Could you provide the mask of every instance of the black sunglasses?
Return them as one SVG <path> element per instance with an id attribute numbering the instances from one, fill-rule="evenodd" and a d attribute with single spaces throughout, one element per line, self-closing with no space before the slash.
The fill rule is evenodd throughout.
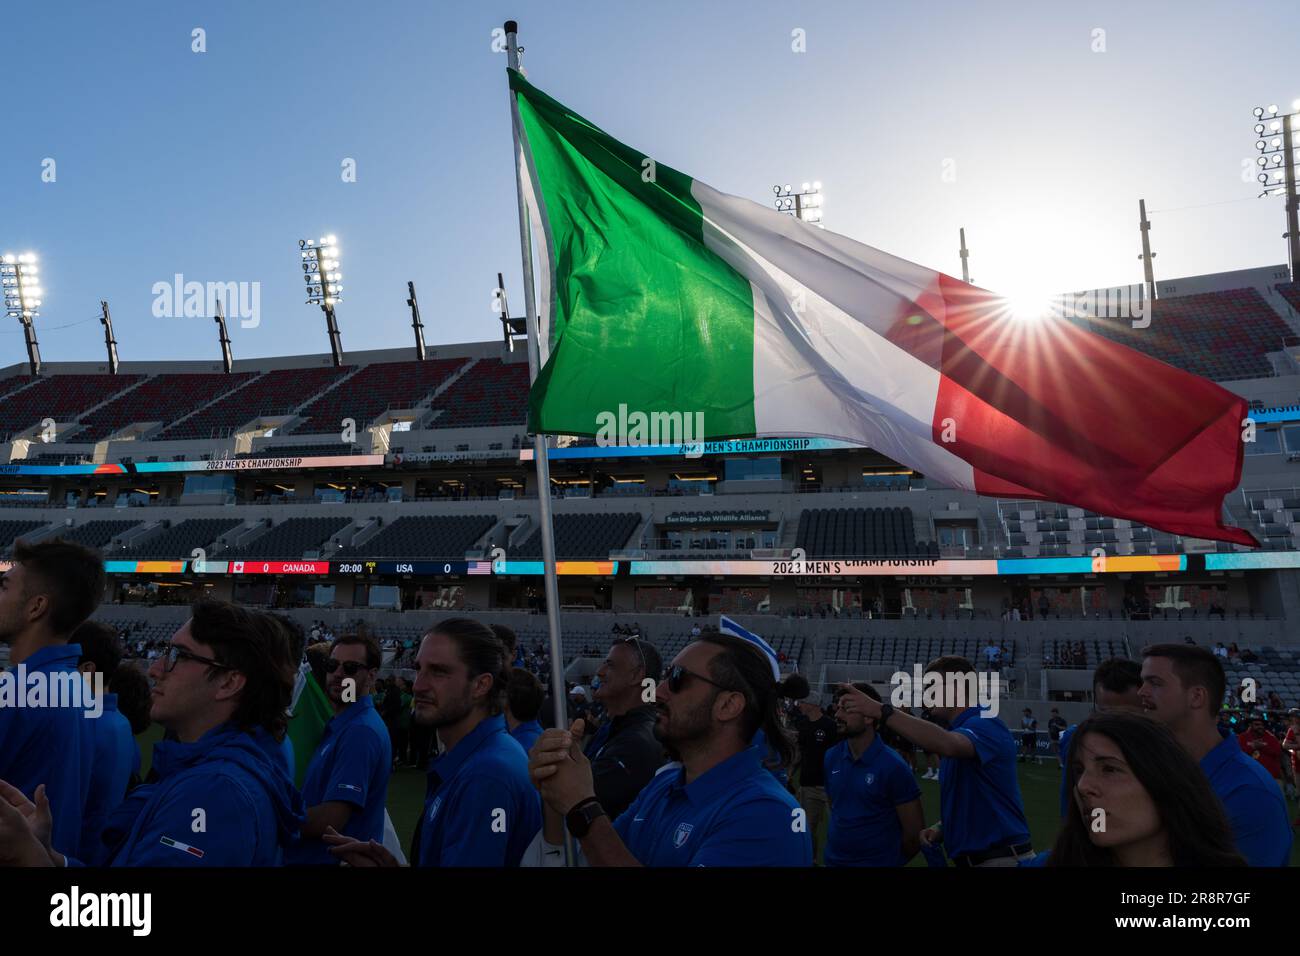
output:
<path id="1" fill-rule="evenodd" d="M 190 660 L 221 669 L 234 669 L 227 665 L 223 664 L 213 659 L 198 655 L 179 645 L 172 643 L 164 656 L 165 664 L 165 671 L 169 673 L 173 671 L 179 660 Z"/>
<path id="2" fill-rule="evenodd" d="M 325 661 L 324 667 L 326 672 L 332 674 L 342 666 L 345 676 L 353 677 L 362 670 L 368 669 L 367 665 L 363 662 L 355 661 L 348 661 L 344 662 L 334 658 L 330 658 Z"/>
<path id="3" fill-rule="evenodd" d="M 675 694 L 679 692 L 684 684 L 687 677 L 695 678 L 725 691 L 733 690 L 695 672 L 688 670 L 680 665 L 673 665 L 669 670 L 666 677 L 666 682 L 670 691 Z"/>

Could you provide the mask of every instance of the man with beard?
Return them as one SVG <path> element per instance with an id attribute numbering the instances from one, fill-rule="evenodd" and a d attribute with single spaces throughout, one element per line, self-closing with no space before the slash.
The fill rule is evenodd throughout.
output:
<path id="1" fill-rule="evenodd" d="M 425 805 L 412 842 L 411 865 L 433 867 L 515 867 L 541 824 L 538 796 L 529 783 L 527 757 L 519 744 L 508 734 L 501 706 L 508 680 L 504 645 L 488 626 L 470 619 L 449 619 L 436 624 L 422 639 L 417 659 L 417 677 L 414 687 L 414 719 L 436 729 L 443 751 L 430 763 Z M 336 856 L 353 866 L 397 866 L 397 860 L 375 840 L 363 841 L 327 830 L 324 838 Z"/>
<path id="2" fill-rule="evenodd" d="M 375 708 L 371 693 L 382 661 L 380 648 L 374 638 L 364 634 L 345 634 L 335 640 L 325 663 L 326 681 L 325 691 L 335 714 L 326 725 L 307 769 L 302 788 L 303 799 L 308 808 L 300 842 L 286 851 L 286 865 L 338 865 L 321 838 L 328 828 L 359 841 L 383 840 L 386 798 L 392 759 L 389 733 Z"/>
<path id="3" fill-rule="evenodd" d="M 638 637 L 625 637 L 614 642 L 598 672 L 600 683 L 595 693 L 595 700 L 602 704 L 610 717 L 586 746 L 585 753 L 591 764 L 594 794 L 613 820 L 627 808 L 664 762 L 663 746 L 653 732 L 659 713 L 654 704 L 654 686 L 658 684 L 662 665 L 659 653 L 653 645 Z"/>
<path id="4" fill-rule="evenodd" d="M 556 865 L 565 824 L 577 840 L 586 863 L 593 866 L 810 866 L 813 857 L 804 813 L 795 800 L 762 765 L 763 753 L 751 744 L 760 727 L 786 764 L 792 744 L 780 725 L 778 709 L 778 664 L 770 648 L 734 635 L 706 633 L 679 653 L 657 690 L 655 735 L 682 761 L 659 772 L 616 820 L 611 820 L 595 795 L 591 766 L 581 748 L 582 726 L 577 720 L 568 731 L 548 730 L 531 751 L 529 769 L 545 804 L 544 834 L 530 849 L 531 864 Z"/>
<path id="5" fill-rule="evenodd" d="M 876 734 L 877 721 L 858 710 L 837 711 L 835 725 L 845 738 L 825 754 L 826 791 L 831 806 L 825 857 L 825 866 L 904 866 L 920 849 L 920 833 L 925 824 L 919 788 L 907 763 Z M 852 686 L 880 704 L 881 697 L 868 682 L 856 682 Z"/>

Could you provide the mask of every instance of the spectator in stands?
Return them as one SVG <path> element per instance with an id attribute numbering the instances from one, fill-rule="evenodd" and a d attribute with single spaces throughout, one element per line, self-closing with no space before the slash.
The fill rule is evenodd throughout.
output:
<path id="1" fill-rule="evenodd" d="M 1240 652 L 1236 643 L 1237 642 L 1232 642 L 1228 649 L 1228 659 L 1235 660 L 1240 656 Z"/>
<path id="2" fill-rule="evenodd" d="M 1039 615 L 1041 619 L 1046 620 L 1050 610 L 1050 603 L 1045 590 L 1040 592 L 1038 604 L 1039 610 Z"/>
<path id="3" fill-rule="evenodd" d="M 974 694 L 976 670 L 966 658 L 952 656 L 934 659 L 925 670 L 944 677 L 944 706 L 932 708 L 934 715 L 948 723 L 946 730 L 919 718 L 897 712 L 892 705 L 879 703 L 850 685 L 844 685 L 839 710 L 858 711 L 943 758 L 940 773 L 942 821 L 921 832 L 922 844 L 944 843 L 949 856 L 960 866 L 1012 866 L 1033 855 L 1016 772 L 1016 743 L 1010 731 L 999 718 L 982 713 Z"/>
<path id="4" fill-rule="evenodd" d="M 591 709 L 591 692 L 587 686 L 580 684 L 575 684 L 568 693 L 569 702 L 568 717 L 571 723 L 577 719 L 588 719 Z"/>
<path id="5" fill-rule="evenodd" d="M 1222 642 L 1218 642 L 1215 647 L 1214 652 L 1215 656 L 1224 660 L 1228 659 L 1228 651 L 1226 647 Z"/>
<path id="6" fill-rule="evenodd" d="M 876 731 L 878 721 L 853 708 L 838 710 L 834 726 L 845 739 L 825 752 L 823 772 L 830 804 L 825 866 L 903 866 L 918 852 L 924 820 L 919 788 L 904 760 L 881 740 Z M 867 682 L 856 682 L 851 686 L 876 702 L 881 702 L 878 692 Z M 816 832 L 809 813 L 808 822 L 809 832 Z"/>
<path id="7" fill-rule="evenodd" d="M 1285 789 L 1282 778 L 1282 747 L 1277 737 L 1269 731 L 1263 718 L 1255 715 L 1251 720 L 1246 730 L 1237 736 L 1238 741 L 1244 753 L 1259 763 L 1275 781 L 1285 796 Z"/>
<path id="8" fill-rule="evenodd" d="M 118 711 L 117 698 L 109 689 L 120 665 L 122 648 L 111 626 L 90 620 L 81 623 L 69 641 L 82 649 L 78 668 L 96 695 L 103 694 L 103 713 L 98 719 L 90 720 L 93 755 L 77 856 L 86 862 L 97 866 L 107 853 L 100 837 L 107 819 L 125 799 L 137 752 L 129 721 Z"/>
<path id="9" fill-rule="evenodd" d="M 1025 707 L 1022 716 L 1021 753 L 1019 760 L 1023 760 L 1037 757 L 1037 733 L 1038 721 L 1031 708 Z"/>
<path id="10" fill-rule="evenodd" d="M 995 644 L 990 637 L 983 652 L 989 669 L 996 669 L 1001 657 L 1001 648 Z"/>
<path id="11" fill-rule="evenodd" d="M 1275 690 L 1268 693 L 1268 706 L 1270 710 L 1279 711 L 1284 710 L 1286 706 L 1282 699 Z"/>
<path id="12" fill-rule="evenodd" d="M 154 744 L 152 762 L 157 781 L 137 787 L 110 818 L 105 829 L 109 866 L 279 866 L 284 849 L 295 839 L 303 821 L 303 802 L 283 766 L 279 742 L 291 693 L 289 653 L 284 631 L 270 616 L 228 603 L 204 600 L 194 606 L 191 618 L 174 633 L 169 649 L 149 670 L 154 683 L 152 715 L 173 737 Z M 6 800 L 0 799 L 0 846 L 13 845 L 15 821 Z M 48 865 L 67 865 L 56 839 L 44 845 Z M 41 865 L 30 844 L 40 841 L 30 829 L 25 837 L 24 859 L 31 865 Z M 194 808 L 203 808 L 204 829 L 195 829 Z"/>
<path id="13" fill-rule="evenodd" d="M 1211 617 L 1216 614 L 1218 614 L 1222 621 L 1226 621 L 1226 611 L 1224 607 L 1216 603 L 1211 602 L 1208 609 L 1207 618 Z"/>
<path id="14" fill-rule="evenodd" d="M 321 839 L 328 830 L 358 839 L 383 842 L 386 800 L 392 764 L 391 740 L 381 717 L 376 711 L 371 693 L 383 657 L 376 639 L 362 632 L 343 635 L 334 641 L 326 666 L 327 680 L 324 690 L 335 715 L 328 721 L 308 765 L 301 790 L 307 809 L 299 840 L 285 852 L 286 865 L 338 865 Z"/>
<path id="15" fill-rule="evenodd" d="M 610 718 L 595 733 L 583 750 L 590 763 L 594 794 L 612 820 L 627 808 L 665 762 L 663 746 L 653 733 L 658 714 L 654 701 L 654 690 L 661 676 L 662 660 L 657 649 L 641 637 L 629 636 L 612 644 L 597 674 L 599 685 L 595 693 L 595 701 L 602 705 Z"/>
<path id="16" fill-rule="evenodd" d="M 1300 709 L 1292 709 L 1288 715 L 1288 726 L 1282 741 L 1282 749 L 1289 757 L 1289 762 L 1291 773 L 1291 795 L 1294 799 L 1300 786 Z M 1292 826 L 1300 826 L 1300 816 L 1295 820 Z"/>
<path id="17" fill-rule="evenodd" d="M 1257 655 L 1249 647 L 1240 651 L 1240 660 L 1244 663 L 1255 663 L 1258 659 Z"/>
<path id="18" fill-rule="evenodd" d="M 1051 866 L 1241 866 L 1245 862 L 1233 844 L 1229 823 L 1205 775 L 1165 726 L 1141 714 L 1114 712 L 1093 714 L 1080 725 L 1068 755 L 1067 778 L 1074 799 L 1048 859 L 1034 861 Z"/>
<path id="19" fill-rule="evenodd" d="M 819 856 L 819 828 L 827 813 L 827 783 L 825 773 L 825 759 L 829 750 L 836 744 L 841 730 L 836 721 L 822 708 L 820 695 L 812 694 L 796 704 L 790 722 L 798 742 L 796 762 L 799 778 L 797 797 L 805 812 L 808 832 L 812 835 L 814 860 Z M 872 741 L 864 741 L 854 757 L 860 757 L 862 752 Z M 915 786 L 909 771 L 907 779 Z"/>
<path id="20" fill-rule="evenodd" d="M 530 672 L 522 668 L 516 667 L 511 670 L 506 693 L 505 715 L 508 732 L 523 748 L 526 754 L 544 730 L 537 719 L 543 704 L 544 692 L 540 681 Z"/>
<path id="21" fill-rule="evenodd" d="M 75 675 L 82 654 L 79 646 L 70 642 L 70 635 L 95 611 L 104 588 L 103 562 L 98 553 L 58 538 L 32 545 L 20 540 L 14 544 L 11 567 L 0 579 L 0 642 L 9 646 L 9 666 L 24 665 L 29 681 L 38 674 L 51 681 L 67 680 L 56 675 Z M 75 851 L 80 840 L 85 797 L 90 783 L 94 750 L 92 721 L 86 715 L 94 711 L 61 699 L 58 706 L 20 707 L 0 705 L 0 778 L 17 788 L 28 800 L 35 800 L 36 788 L 44 784 L 52 810 L 55 845 Z"/>
<path id="22" fill-rule="evenodd" d="M 415 720 L 433 725 L 444 749 L 430 764 L 424 807 L 412 842 L 411 865 L 430 867 L 478 866 L 495 868 L 516 866 L 540 825 L 540 805 L 528 778 L 527 757 L 507 732 L 502 710 L 508 680 L 504 646 L 490 628 L 474 619 L 456 618 L 440 621 L 423 637 L 418 656 L 418 675 L 415 685 Z M 394 855 L 374 841 L 367 843 L 327 833 L 334 855 L 353 866 L 397 866 Z"/>
<path id="23" fill-rule="evenodd" d="M 1144 709 L 1167 725 L 1186 750 L 1198 761 L 1227 812 L 1238 848 L 1252 866 L 1284 866 L 1289 858 L 1292 840 L 1285 802 L 1275 783 L 1264 768 L 1244 754 L 1235 738 L 1221 736 L 1216 724 L 1226 682 L 1222 663 L 1207 649 L 1177 644 L 1162 644 L 1143 648 L 1142 685 L 1138 695 Z"/>
<path id="24" fill-rule="evenodd" d="M 533 751 L 529 769 L 546 805 L 543 838 L 532 847 L 533 861 L 541 865 L 562 865 L 561 843 L 565 824 L 579 843 L 584 861 L 593 866 L 810 866 L 813 858 L 808 833 L 790 825 L 799 805 L 764 768 L 753 738 L 760 728 L 788 764 L 791 745 L 780 725 L 776 660 L 755 644 L 738 637 L 708 631 L 680 652 L 656 692 L 656 735 L 679 760 L 682 766 L 658 773 L 620 817 L 611 822 L 594 795 L 590 766 L 580 747 L 582 726 L 546 731 Z"/>

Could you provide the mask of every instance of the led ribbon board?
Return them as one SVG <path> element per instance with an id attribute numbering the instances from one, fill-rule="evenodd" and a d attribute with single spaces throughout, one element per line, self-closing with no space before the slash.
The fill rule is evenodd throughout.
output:
<path id="1" fill-rule="evenodd" d="M 129 475 L 164 473 L 185 473 L 301 469 L 372 466 L 384 465 L 384 455 L 288 457 L 236 459 L 216 459 L 204 461 L 166 462 L 121 462 L 97 464 L 55 465 L 29 465 L 18 463 L 0 465 L 0 476 L 26 476 Z"/>

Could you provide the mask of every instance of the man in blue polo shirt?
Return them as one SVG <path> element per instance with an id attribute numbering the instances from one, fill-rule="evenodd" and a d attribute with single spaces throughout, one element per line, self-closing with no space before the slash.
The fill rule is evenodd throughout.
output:
<path id="1" fill-rule="evenodd" d="M 849 685 L 840 685 L 845 690 L 839 706 L 851 713 L 859 711 L 926 750 L 941 755 L 940 778 L 942 822 L 922 832 L 922 843 L 942 843 L 957 866 L 1014 866 L 1033 855 L 1016 772 L 1016 744 L 1012 733 L 1000 719 L 979 707 L 976 670 L 966 658 L 945 655 L 926 666 L 926 680 L 942 680 L 942 706 L 930 707 L 932 715 L 948 723 L 948 730 L 895 709 L 890 703 L 879 703 Z"/>
<path id="2" fill-rule="evenodd" d="M 1238 849 L 1251 866 L 1284 866 L 1288 863 L 1293 839 L 1284 798 L 1276 783 L 1260 764 L 1246 755 L 1232 734 L 1221 735 L 1216 723 L 1227 684 L 1221 661 L 1209 649 L 1187 644 L 1161 644 L 1144 647 L 1139 698 L 1144 709 L 1167 726 L 1188 752 L 1197 760 L 1228 815 Z"/>
<path id="3" fill-rule="evenodd" d="M 576 720 L 569 731 L 548 730 L 531 752 L 530 770 L 544 800 L 544 831 L 529 849 L 529 865 L 561 864 L 564 827 L 579 841 L 582 861 L 591 866 L 810 866 L 813 852 L 803 809 L 763 765 L 764 752 L 752 743 L 760 726 L 782 763 L 789 764 L 791 743 L 779 724 L 777 658 L 765 641 L 708 631 L 678 654 L 656 693 L 657 719 L 654 733 L 681 762 L 665 766 L 616 820 L 611 821 L 595 796 L 590 765 L 581 748 L 581 722 Z"/>
<path id="4" fill-rule="evenodd" d="M 85 681 L 76 673 L 82 650 L 68 638 L 97 608 L 105 582 L 101 555 L 76 544 L 56 539 L 32 545 L 19 541 L 14 545 L 12 566 L 0 579 L 0 641 L 10 646 L 10 672 L 0 677 L 0 779 L 9 782 L 32 801 L 38 785 L 45 784 L 53 820 L 54 840 L 71 851 L 79 850 L 84 809 L 90 786 L 94 749 L 94 724 L 102 713 L 100 706 L 80 706 L 65 697 L 75 693 L 85 705 Z M 42 680 L 52 691 L 39 706 L 19 706 L 18 696 L 25 696 L 35 680 Z"/>
<path id="5" fill-rule="evenodd" d="M 436 729 L 443 749 L 430 763 L 425 805 L 412 842 L 411 865 L 431 867 L 515 867 L 540 826 L 540 802 L 528 779 L 528 759 L 519 743 L 509 736 L 501 711 L 507 680 L 503 642 L 484 624 L 470 619 L 448 619 L 437 624 L 422 640 L 417 659 L 418 674 L 414 687 L 414 719 Z M 398 861 L 376 841 L 365 841 L 327 832 L 325 839 L 337 857 L 353 866 L 395 866 Z"/>
<path id="6" fill-rule="evenodd" d="M 129 722 L 118 710 L 116 694 L 102 690 L 116 679 L 122 655 L 121 646 L 116 631 L 111 627 L 98 621 L 85 621 L 72 635 L 71 642 L 82 649 L 78 668 L 89 685 L 101 684 L 103 712 L 99 718 L 90 721 L 93 740 L 93 753 L 90 782 L 83 818 L 79 854 L 81 859 L 93 866 L 101 863 L 107 853 L 101 838 L 106 821 L 124 800 L 138 753 Z"/>
<path id="7" fill-rule="evenodd" d="M 386 799 L 392 761 L 391 745 L 386 726 L 375 709 L 371 694 L 382 660 L 381 651 L 374 637 L 356 632 L 335 638 L 325 663 L 326 681 L 325 692 L 335 713 L 326 725 L 307 769 L 301 793 L 307 809 L 300 841 L 285 852 L 286 865 L 339 865 L 320 838 L 328 829 L 362 841 L 383 840 Z"/>
<path id="8" fill-rule="evenodd" d="M 853 709 L 835 716 L 838 731 L 846 738 L 824 754 L 825 784 L 830 804 L 830 817 L 824 861 L 826 866 L 904 866 L 920 848 L 920 833 L 924 826 L 924 815 L 920 800 L 920 790 L 907 763 L 875 733 L 876 721 Z M 853 686 L 879 703 L 880 696 L 868 682 L 855 682 Z"/>
<path id="9" fill-rule="evenodd" d="M 1140 664 L 1124 658 L 1111 658 L 1100 662 L 1093 674 L 1094 712 L 1121 711 L 1141 712 L 1143 708 L 1137 695 L 1142 682 Z M 1061 777 L 1059 788 L 1059 814 L 1063 820 L 1069 809 L 1071 800 L 1066 762 L 1068 758 L 1070 742 L 1078 725 L 1074 723 L 1061 732 L 1057 745 Z"/>

